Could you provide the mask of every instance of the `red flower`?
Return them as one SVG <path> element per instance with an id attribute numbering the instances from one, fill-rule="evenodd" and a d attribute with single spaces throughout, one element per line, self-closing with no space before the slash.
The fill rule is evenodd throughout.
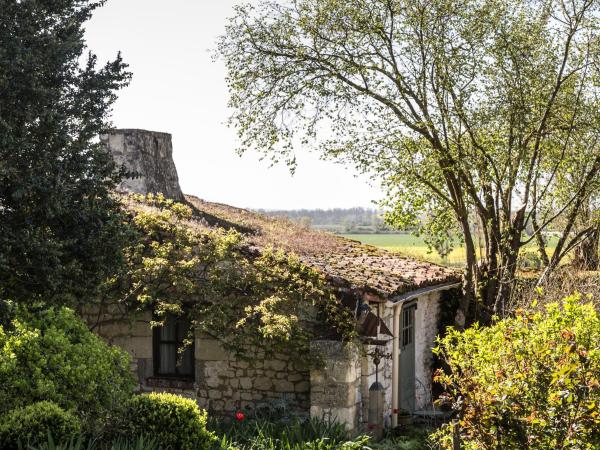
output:
<path id="1" fill-rule="evenodd" d="M 245 416 L 243 412 L 239 411 L 235 414 L 235 416 L 236 420 L 241 421 L 245 419 Z"/>

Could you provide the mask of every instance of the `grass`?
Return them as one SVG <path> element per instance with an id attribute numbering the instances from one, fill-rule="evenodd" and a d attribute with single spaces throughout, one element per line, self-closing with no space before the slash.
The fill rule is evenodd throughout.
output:
<path id="1" fill-rule="evenodd" d="M 366 244 L 381 248 L 415 258 L 439 264 L 454 266 L 464 266 L 466 259 L 466 253 L 465 249 L 462 245 L 457 244 L 450 254 L 445 258 L 441 258 L 435 251 L 430 252 L 423 239 L 407 233 L 397 233 L 395 234 L 344 234 L 341 236 L 351 239 L 359 241 Z M 557 238 L 551 238 L 548 244 L 548 251 L 551 255 L 556 244 Z M 533 241 L 526 247 L 526 251 L 535 251 L 535 245 Z"/>

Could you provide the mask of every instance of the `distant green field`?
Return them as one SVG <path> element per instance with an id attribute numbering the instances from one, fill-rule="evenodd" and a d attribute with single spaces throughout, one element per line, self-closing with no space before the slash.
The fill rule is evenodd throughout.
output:
<path id="1" fill-rule="evenodd" d="M 465 258 L 465 252 L 463 247 L 455 248 L 445 260 L 440 257 L 436 252 L 429 253 L 427 246 L 422 238 L 409 234 L 345 234 L 341 236 L 370 245 L 401 253 L 405 255 L 432 262 L 453 265 L 460 265 L 464 264 Z"/>
<path id="2" fill-rule="evenodd" d="M 435 251 L 430 252 L 422 238 L 409 234 L 397 233 L 399 234 L 343 234 L 342 236 L 391 251 L 395 251 L 418 259 L 429 261 L 435 263 L 456 266 L 464 265 L 466 258 L 466 253 L 464 247 L 458 246 L 450 253 L 446 259 L 442 259 Z M 556 243 L 555 237 L 548 244 L 549 253 L 551 253 Z M 533 249 L 534 243 L 527 245 Z"/>

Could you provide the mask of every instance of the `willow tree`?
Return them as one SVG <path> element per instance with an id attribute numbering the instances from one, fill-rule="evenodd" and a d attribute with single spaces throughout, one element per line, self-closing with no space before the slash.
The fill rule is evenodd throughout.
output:
<path id="1" fill-rule="evenodd" d="M 274 2 L 268 1 L 238 7 L 217 47 L 227 66 L 233 125 L 239 130 L 242 151 L 255 148 L 277 161 L 282 160 L 293 166 L 295 147 L 310 144 L 324 155 L 335 157 L 381 177 L 388 186 L 395 224 L 415 223 L 426 210 L 434 219 L 431 229 L 439 234 L 455 225 L 461 232 L 466 250 L 466 294 L 456 323 L 503 312 L 513 287 L 519 252 L 528 241 L 561 222 L 559 247 L 548 265 L 556 268 L 565 251 L 587 236 L 588 229 L 573 234 L 573 224 L 600 170 L 598 82 L 598 1 L 588 0 L 299 0 Z M 573 153 L 585 157 L 579 188 L 566 198 L 554 195 L 558 175 L 570 168 Z M 483 252 L 479 256 L 474 226 L 481 236 Z M 524 230 L 535 222 L 535 235 L 525 237 Z"/>

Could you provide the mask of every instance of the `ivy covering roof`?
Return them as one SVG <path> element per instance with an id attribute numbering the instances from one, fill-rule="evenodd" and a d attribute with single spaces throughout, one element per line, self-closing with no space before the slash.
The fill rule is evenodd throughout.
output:
<path id="1" fill-rule="evenodd" d="M 196 218 L 208 227 L 219 226 L 236 229 L 246 236 L 249 246 L 259 250 L 268 246 L 297 254 L 305 263 L 322 272 L 329 281 L 337 287 L 374 295 L 380 298 L 385 299 L 426 287 L 460 281 L 462 275 L 457 270 L 407 257 L 332 234 L 304 227 L 285 219 L 272 217 L 259 213 L 222 204 L 205 201 L 193 196 L 186 196 L 187 201 L 193 206 Z"/>

